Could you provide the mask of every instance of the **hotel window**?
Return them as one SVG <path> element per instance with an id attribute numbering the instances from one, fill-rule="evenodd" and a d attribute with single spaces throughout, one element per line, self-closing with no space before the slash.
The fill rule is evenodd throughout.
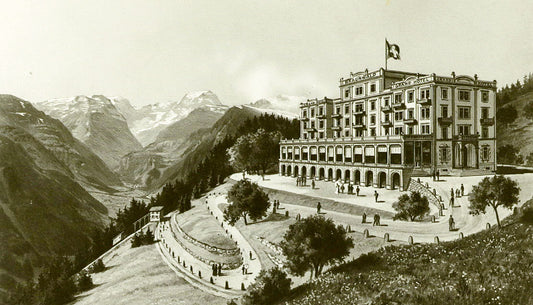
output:
<path id="1" fill-rule="evenodd" d="M 487 127 L 482 127 L 482 137 L 485 138 L 489 138 L 489 128 Z"/>
<path id="2" fill-rule="evenodd" d="M 324 128 L 324 120 L 319 120 L 319 128 L 322 129 Z"/>
<path id="3" fill-rule="evenodd" d="M 448 139 L 448 129 L 447 127 L 443 127 L 442 129 L 441 127 L 441 131 L 442 139 Z"/>
<path id="4" fill-rule="evenodd" d="M 350 110 L 349 105 L 345 105 L 344 112 L 345 114 L 349 114 Z"/>
<path id="5" fill-rule="evenodd" d="M 309 111 L 311 111 L 311 118 L 314 118 L 315 116 L 315 109 L 313 108 Z"/>
<path id="6" fill-rule="evenodd" d="M 363 111 L 363 104 L 356 104 L 355 107 L 355 112 L 359 112 Z"/>
<path id="7" fill-rule="evenodd" d="M 394 102 L 397 103 L 401 103 L 402 101 L 402 94 L 395 94 L 394 98 Z"/>
<path id="8" fill-rule="evenodd" d="M 324 133 L 323 132 L 319 132 L 319 137 L 320 139 L 324 138 Z"/>
<path id="9" fill-rule="evenodd" d="M 376 90 L 376 84 L 371 84 L 370 87 L 370 92 L 375 92 Z"/>
<path id="10" fill-rule="evenodd" d="M 311 124 L 311 128 L 315 128 L 315 121 L 312 121 Z"/>
<path id="11" fill-rule="evenodd" d="M 390 121 L 390 117 L 389 114 L 386 114 L 384 117 L 384 122 L 389 122 Z"/>
<path id="12" fill-rule="evenodd" d="M 441 93 L 441 97 L 443 100 L 447 100 L 448 98 L 448 89 L 446 88 L 442 88 Z"/>
<path id="13" fill-rule="evenodd" d="M 414 109 L 410 109 L 408 110 L 408 114 L 407 118 L 410 119 L 414 118 Z"/>
<path id="14" fill-rule="evenodd" d="M 360 87 L 356 87 L 356 95 L 362 95 L 363 93 L 363 88 L 361 85 Z"/>
<path id="15" fill-rule="evenodd" d="M 470 117 L 470 107 L 458 107 L 459 109 L 459 119 L 469 119 Z"/>
<path id="16" fill-rule="evenodd" d="M 448 117 L 448 107 L 447 105 L 443 105 L 442 107 L 441 105 L 441 117 L 446 118 Z"/>
<path id="17" fill-rule="evenodd" d="M 370 106 L 371 110 L 375 110 L 376 106 L 375 103 L 376 105 L 375 101 L 371 101 L 370 104 Z"/>
<path id="18" fill-rule="evenodd" d="M 370 123 L 371 125 L 375 125 L 376 121 L 376 117 L 375 115 L 371 115 L 370 118 Z"/>
<path id="19" fill-rule="evenodd" d="M 303 135 L 303 139 L 307 139 L 307 133 L 304 133 Z"/>
<path id="20" fill-rule="evenodd" d="M 403 112 L 395 112 L 395 121 L 402 121 L 403 119 Z"/>
<path id="21" fill-rule="evenodd" d="M 345 137 L 349 137 L 350 133 L 349 135 L 349 130 L 345 130 L 344 135 Z"/>
<path id="22" fill-rule="evenodd" d="M 409 126 L 407 130 L 407 134 L 414 134 L 414 127 L 413 126 Z"/>
<path id="23" fill-rule="evenodd" d="M 483 146 L 481 152 L 481 159 L 484 161 L 489 161 L 490 157 L 490 147 L 488 146 Z"/>
<path id="24" fill-rule="evenodd" d="M 481 92 L 482 94 L 482 102 L 488 102 L 489 100 L 489 92 L 487 91 L 483 91 Z"/>
<path id="25" fill-rule="evenodd" d="M 459 135 L 470 135 L 470 125 L 458 125 L 458 131 Z"/>
<path id="26" fill-rule="evenodd" d="M 350 94 L 350 89 L 345 89 L 345 98 L 349 98 Z"/>
<path id="27" fill-rule="evenodd" d="M 482 107 L 481 110 L 481 118 L 483 119 L 487 119 L 489 116 L 489 108 L 485 107 Z"/>
<path id="28" fill-rule="evenodd" d="M 421 119 L 429 119 L 430 117 L 430 108 L 428 107 L 424 107 L 422 108 L 421 109 Z"/>
<path id="29" fill-rule="evenodd" d="M 307 122 L 303 122 L 303 129 L 306 129 L 307 127 Z"/>
<path id="30" fill-rule="evenodd" d="M 361 129 L 357 129 L 355 133 L 356 137 L 360 137 L 363 136 L 363 130 Z"/>
<path id="31" fill-rule="evenodd" d="M 394 131 L 395 133 L 395 135 L 399 135 L 403 134 L 403 128 L 401 127 L 395 127 Z"/>
<path id="32" fill-rule="evenodd" d="M 384 100 L 384 106 L 389 106 L 389 99 L 387 98 L 385 99 Z"/>
<path id="33" fill-rule="evenodd" d="M 340 107 L 336 107 L 336 114 L 341 114 L 341 108 Z"/>
<path id="34" fill-rule="evenodd" d="M 345 126 L 349 126 L 350 122 L 350 119 L 349 118 L 345 118 Z"/>
<path id="35" fill-rule="evenodd" d="M 323 115 L 324 113 L 324 107 L 319 107 L 319 115 Z"/>
<path id="36" fill-rule="evenodd" d="M 430 99 L 430 89 L 428 88 L 426 89 L 420 89 L 420 95 L 421 99 Z"/>
<path id="37" fill-rule="evenodd" d="M 446 163 L 450 161 L 449 160 L 450 151 L 449 147 L 445 146 L 441 146 L 439 149 L 440 153 L 440 159 L 442 163 Z"/>
<path id="38" fill-rule="evenodd" d="M 307 112 L 305 109 L 302 114 L 302 117 L 305 118 L 307 117 Z"/>
<path id="39" fill-rule="evenodd" d="M 407 95 L 407 102 L 413 102 L 414 100 L 414 93 L 413 91 L 409 91 Z"/>
<path id="40" fill-rule="evenodd" d="M 372 136 L 376 136 L 376 129 L 375 128 L 371 128 L 370 131 L 370 135 Z"/>
<path id="41" fill-rule="evenodd" d="M 459 90 L 459 101 L 470 101 L 470 91 L 464 90 Z"/>
<path id="42" fill-rule="evenodd" d="M 430 125 L 428 124 L 424 125 L 421 125 L 422 134 L 430 134 Z"/>

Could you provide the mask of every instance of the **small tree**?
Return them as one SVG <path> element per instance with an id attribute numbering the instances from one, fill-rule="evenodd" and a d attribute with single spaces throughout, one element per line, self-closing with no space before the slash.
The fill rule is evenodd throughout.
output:
<path id="1" fill-rule="evenodd" d="M 78 275 L 76 283 L 77 289 L 80 292 L 88 290 L 92 288 L 93 286 L 93 282 L 91 277 L 88 273 L 83 271 Z"/>
<path id="2" fill-rule="evenodd" d="M 245 179 L 239 181 L 234 185 L 232 187 L 228 193 L 228 199 L 231 204 L 224 211 L 224 219 L 233 225 L 242 217 L 244 220 L 246 226 L 247 224 L 247 216 L 249 216 L 251 220 L 255 221 L 265 216 L 270 205 L 268 196 L 257 184 Z"/>
<path id="3" fill-rule="evenodd" d="M 98 259 L 90 268 L 90 272 L 92 273 L 96 273 L 104 271 L 106 267 L 102 260 L 103 259 Z"/>
<path id="4" fill-rule="evenodd" d="M 311 276 L 319 277 L 322 272 L 324 266 L 336 262 L 341 262 L 349 253 L 349 249 L 354 246 L 352 238 L 346 236 L 346 230 L 340 225 L 336 227 L 331 219 L 327 219 L 318 215 L 313 215 L 291 225 L 285 234 L 284 239 L 280 245 L 288 261 L 288 266 L 291 273 L 298 276 L 304 275 L 307 270 L 311 270 Z"/>
<path id="5" fill-rule="evenodd" d="M 492 177 L 485 177 L 478 185 L 474 186 L 469 196 L 470 204 L 469 208 L 470 210 L 470 214 L 474 215 L 485 214 L 488 206 L 492 207 L 495 213 L 498 227 L 501 227 L 499 216 L 497 209 L 499 206 L 510 209 L 518 203 L 518 197 L 520 190 L 516 181 L 513 180 L 502 175 L 496 175 Z"/>
<path id="6" fill-rule="evenodd" d="M 414 221 L 417 217 L 421 218 L 429 213 L 430 209 L 429 204 L 427 197 L 423 196 L 418 192 L 414 191 L 409 194 L 404 194 L 400 196 L 397 202 L 393 203 L 393 207 L 397 212 L 392 219 L 397 220 L 397 219 Z"/>
<path id="7" fill-rule="evenodd" d="M 529 101 L 523 108 L 523 113 L 524 117 L 525 117 L 530 120 L 533 120 L 533 101 Z"/>
<path id="8" fill-rule="evenodd" d="M 243 297 L 242 305 L 267 305 L 272 304 L 284 297 L 287 296 L 290 290 L 291 280 L 283 270 L 282 271 L 278 266 L 267 271 L 261 269 L 261 271 L 253 284 L 249 286 L 248 291 Z"/>
<path id="9" fill-rule="evenodd" d="M 497 112 L 497 120 L 504 125 L 506 125 L 510 124 L 515 121 L 518 116 L 518 114 L 516 108 L 512 106 L 501 107 Z"/>
<path id="10" fill-rule="evenodd" d="M 498 146 L 497 155 L 498 163 L 507 164 L 522 164 L 523 162 L 523 158 L 520 154 L 518 149 L 512 145 L 504 145 L 499 147 Z"/>

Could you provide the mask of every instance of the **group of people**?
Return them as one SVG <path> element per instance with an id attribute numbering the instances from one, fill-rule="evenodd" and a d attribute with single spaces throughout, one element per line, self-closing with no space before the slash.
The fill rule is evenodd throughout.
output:
<path id="1" fill-rule="evenodd" d="M 375 214 L 373 218 L 373 226 L 380 226 L 380 216 L 379 214 Z M 365 213 L 363 213 L 362 218 L 362 222 L 363 224 L 366 223 L 367 214 Z"/>
<path id="2" fill-rule="evenodd" d="M 214 264 L 210 265 L 212 266 L 212 275 L 215 276 L 221 276 L 222 274 L 222 265 L 220 264 Z"/>
<path id="3" fill-rule="evenodd" d="M 353 194 L 355 193 L 358 197 L 360 190 L 359 185 L 354 185 L 350 183 L 347 184 L 347 186 L 343 183 L 339 181 L 338 180 L 335 184 L 336 189 L 335 193 L 337 194 L 346 192 L 347 190 L 347 194 Z"/>
<path id="4" fill-rule="evenodd" d="M 296 180 L 296 186 L 306 186 L 306 177 L 304 176 L 300 177 L 297 177 Z M 313 183 L 314 185 L 314 180 Z"/>
<path id="5" fill-rule="evenodd" d="M 433 181 L 439 181 L 440 177 L 440 171 L 438 170 L 435 171 L 434 169 L 432 172 L 432 175 Z"/>
<path id="6" fill-rule="evenodd" d="M 273 203 L 273 212 L 276 213 L 276 212 L 279 208 L 280 203 L 279 200 L 274 200 Z"/>
<path id="7" fill-rule="evenodd" d="M 460 188 L 455 189 L 451 188 L 450 193 L 450 207 L 454 207 L 454 202 L 455 198 L 459 198 L 463 196 L 464 196 L 464 191 L 465 189 L 463 184 L 461 184 Z"/>

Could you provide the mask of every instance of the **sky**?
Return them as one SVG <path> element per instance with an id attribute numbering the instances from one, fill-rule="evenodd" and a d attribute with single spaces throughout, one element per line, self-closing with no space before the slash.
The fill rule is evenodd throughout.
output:
<path id="1" fill-rule="evenodd" d="M 128 98 L 134 106 L 178 100 L 189 91 L 210 90 L 217 94 L 222 102 L 229 105 L 249 103 L 262 98 L 283 94 L 310 98 L 339 96 L 338 83 L 340 78 L 365 69 L 374 70 L 384 66 L 384 39 L 401 47 L 401 61 L 389 60 L 388 69 L 447 75 L 454 71 L 458 74 L 478 75 L 483 80 L 497 80 L 499 86 L 514 82 L 533 70 L 533 22 L 529 20 L 533 7 L 532 1 L 430 1 L 426 0 L 316 1 L 233 0 L 203 1 L 123 0 L 7 1 L 1 0 L 0 10 L 0 93 L 12 94 L 33 102 L 67 96 L 101 94 Z"/>

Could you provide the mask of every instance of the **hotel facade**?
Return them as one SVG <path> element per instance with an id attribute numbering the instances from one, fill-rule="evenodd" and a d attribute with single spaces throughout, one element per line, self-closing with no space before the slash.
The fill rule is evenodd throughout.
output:
<path id="1" fill-rule="evenodd" d="M 457 75 L 443 76 L 386 70 L 381 67 L 380 71 L 351 73 L 349 77 L 340 79 L 340 98 L 312 99 L 300 104 L 300 139 L 285 139 L 280 142 L 279 173 L 288 176 L 305 176 L 310 179 L 337 181 L 389 189 L 406 189 L 412 176 L 425 176 L 437 171 L 442 175 L 476 175 L 493 173 L 496 169 L 496 124 L 495 115 L 496 81 L 483 81 L 474 76 Z"/>

